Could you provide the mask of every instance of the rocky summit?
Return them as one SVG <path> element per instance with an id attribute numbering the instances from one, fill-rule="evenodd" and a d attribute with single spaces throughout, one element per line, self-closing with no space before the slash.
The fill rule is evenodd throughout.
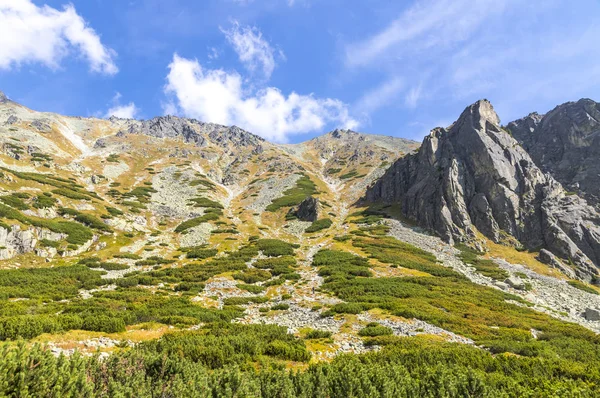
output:
<path id="1" fill-rule="evenodd" d="M 481 235 L 497 243 L 521 245 L 526 249 L 546 248 L 572 267 L 574 272 L 588 281 L 597 275 L 600 264 L 600 214 L 583 199 L 570 193 L 549 174 L 545 174 L 536 164 L 526 150 L 500 124 L 500 119 L 489 102 L 483 99 L 468 107 L 453 125 L 446 128 L 436 128 L 424 140 L 418 152 L 398 160 L 366 193 L 366 201 L 370 203 L 399 203 L 403 216 L 437 233 L 448 242 L 467 242 L 482 248 Z"/>
<path id="2" fill-rule="evenodd" d="M 410 140 L 338 129 L 300 144 L 277 144 L 237 127 L 172 116 L 144 120 L 70 117 L 31 110 L 0 95 L 0 338 L 4 361 L 0 361 L 0 372 L 14 372 L 6 363 L 43 363 L 44 381 L 30 385 L 59 385 L 67 372 L 102 397 L 114 384 L 149 397 L 156 380 L 176 396 L 195 396 L 208 382 L 212 391 L 223 391 L 222 380 L 244 380 L 234 396 L 256 396 L 266 381 L 254 369 L 272 373 L 268 383 L 285 383 L 289 396 L 324 396 L 317 383 L 341 384 L 351 372 L 379 385 L 382 396 L 416 396 L 445 384 L 454 390 L 447 396 L 502 396 L 510 384 L 512 396 L 523 396 L 534 390 L 544 397 L 577 385 L 580 392 L 596 390 L 600 327 L 600 215 L 597 209 L 597 104 L 587 100 L 562 105 L 546 115 L 531 114 L 504 127 L 491 104 L 484 99 L 468 106 L 453 125 L 435 128 L 420 144 Z"/>

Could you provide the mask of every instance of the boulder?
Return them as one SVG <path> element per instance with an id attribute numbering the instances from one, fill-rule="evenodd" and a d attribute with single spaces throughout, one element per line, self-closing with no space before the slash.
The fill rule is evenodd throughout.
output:
<path id="1" fill-rule="evenodd" d="M 558 269 L 566 275 L 572 278 L 576 277 L 575 273 L 572 268 L 569 267 L 562 263 L 554 254 L 549 251 L 545 249 L 541 249 L 536 259 L 545 264 L 549 265 L 554 268 Z"/>
<path id="2" fill-rule="evenodd" d="M 519 290 L 524 290 L 526 287 L 525 283 L 519 278 L 515 276 L 513 276 L 506 279 L 505 279 L 504 283 L 513 288 Z"/>
<path id="3" fill-rule="evenodd" d="M 311 196 L 309 196 L 300 203 L 297 207 L 290 210 L 290 213 L 294 215 L 298 220 L 303 221 L 308 221 L 313 222 L 318 219 L 319 211 L 319 203 L 318 199 Z"/>
<path id="4" fill-rule="evenodd" d="M 584 318 L 589 321 L 600 321 L 600 312 L 598 309 L 590 308 L 586 308 L 584 314 Z"/>

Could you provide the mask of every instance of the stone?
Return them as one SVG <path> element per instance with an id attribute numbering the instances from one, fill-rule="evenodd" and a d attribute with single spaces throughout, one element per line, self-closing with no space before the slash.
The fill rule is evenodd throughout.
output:
<path id="1" fill-rule="evenodd" d="M 600 321 L 600 312 L 598 309 L 590 308 L 586 308 L 584 314 L 585 319 L 589 321 Z"/>
<path id="2" fill-rule="evenodd" d="M 525 284 L 520 278 L 513 276 L 506 279 L 505 279 L 504 283 L 513 288 L 519 290 L 524 290 L 525 288 Z"/>

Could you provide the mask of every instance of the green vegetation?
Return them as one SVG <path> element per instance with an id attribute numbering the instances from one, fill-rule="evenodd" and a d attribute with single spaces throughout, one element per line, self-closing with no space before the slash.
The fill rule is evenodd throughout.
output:
<path id="1" fill-rule="evenodd" d="M 459 258 L 466 264 L 473 266 L 479 273 L 490 278 L 503 281 L 510 276 L 508 272 L 502 269 L 492 260 L 481 259 L 479 256 L 483 254 L 463 244 L 457 244 L 455 247 L 460 250 Z"/>
<path id="2" fill-rule="evenodd" d="M 596 294 L 596 295 L 600 294 L 598 291 L 584 283 L 580 281 L 576 280 L 570 280 L 566 282 L 573 287 L 591 294 Z"/>
<path id="3" fill-rule="evenodd" d="M 563 322 L 544 314 L 507 302 L 511 300 L 525 303 L 521 298 L 498 290 L 474 284 L 458 273 L 437 263 L 432 255 L 410 245 L 390 238 L 361 236 L 353 238 L 353 244 L 381 262 L 425 272 L 432 276 L 404 277 L 398 278 L 386 277 L 374 278 L 366 276 L 368 265 L 365 259 L 355 259 L 352 254 L 330 250 L 322 250 L 315 255 L 313 263 L 326 278 L 322 289 L 333 293 L 345 302 L 332 307 L 322 315 L 332 315 L 336 313 L 350 313 L 354 314 L 376 308 L 397 316 L 420 319 L 473 340 L 493 353 L 509 352 L 523 356 L 550 359 L 559 357 L 566 360 L 583 362 L 600 360 L 600 338 L 592 332 L 580 326 Z M 537 339 L 532 336 L 531 329 L 538 331 Z M 359 274 L 365 271 L 365 277 Z"/>
<path id="4" fill-rule="evenodd" d="M 50 192 L 46 192 L 46 193 L 36 196 L 36 197 L 33 202 L 32 206 L 39 209 L 50 208 L 54 206 L 55 206 L 57 202 L 56 198 L 52 197 Z"/>
<path id="5" fill-rule="evenodd" d="M 355 170 L 353 170 L 349 172 L 339 176 L 340 179 L 344 180 L 345 179 L 349 179 L 358 176 L 358 172 Z"/>
<path id="6" fill-rule="evenodd" d="M 198 217 L 187 220 L 178 225 L 175 229 L 175 233 L 180 233 L 188 229 L 193 228 L 203 223 L 210 221 L 219 220 L 219 215 L 215 213 L 206 213 L 202 216 Z"/>
<path id="7" fill-rule="evenodd" d="M 112 232 L 111 228 L 101 220 L 94 216 L 90 214 L 80 212 L 76 210 L 68 208 L 60 208 L 58 211 L 59 214 L 64 215 L 69 215 L 74 216 L 75 220 L 89 227 L 100 231 L 107 232 Z"/>
<path id="8" fill-rule="evenodd" d="M 223 206 L 219 203 L 210 199 L 202 197 L 197 197 L 189 200 L 190 204 L 193 204 L 194 207 L 212 208 L 219 209 L 223 209 Z"/>
<path id="9" fill-rule="evenodd" d="M 0 202 L 19 210 L 26 210 L 30 208 L 23 200 L 24 198 L 28 198 L 28 195 L 24 197 L 23 194 L 15 193 L 9 194 L 11 195 L 0 196 Z"/>
<path id="10" fill-rule="evenodd" d="M 392 335 L 393 333 L 392 329 L 388 327 L 380 325 L 377 323 L 369 323 L 366 327 L 360 330 L 358 334 L 363 337 L 374 337 L 379 336 Z"/>
<path id="11" fill-rule="evenodd" d="M 385 346 L 380 352 L 358 355 L 340 355 L 330 363 L 322 362 L 298 371 L 287 371 L 281 361 L 306 362 L 311 358 L 302 340 L 286 334 L 285 328 L 268 325 L 245 325 L 215 324 L 201 330 L 168 334 L 156 341 L 141 344 L 129 350 L 114 353 L 107 359 L 78 356 L 56 358 L 50 351 L 37 346 L 6 344 L 0 347 L 0 395 L 10 396 L 25 390 L 32 396 L 126 396 L 149 397 L 153 396 L 178 397 L 322 397 L 338 398 L 375 396 L 404 398 L 411 397 L 501 397 L 596 396 L 600 379 L 598 367 L 585 367 L 558 357 L 545 359 L 511 356 L 495 356 L 484 350 L 464 345 L 432 342 L 422 338 L 395 338 L 391 336 L 374 337 L 371 341 Z"/>
<path id="12" fill-rule="evenodd" d="M 329 228 L 332 224 L 332 221 L 329 219 L 321 219 L 314 221 L 310 226 L 305 229 L 305 232 L 310 233 L 319 231 L 325 229 Z"/>
<path id="13" fill-rule="evenodd" d="M 192 259 L 205 259 L 210 257 L 214 257 L 217 253 L 216 249 L 201 247 L 196 247 L 186 250 L 186 257 Z"/>
<path id="14" fill-rule="evenodd" d="M 317 193 L 316 186 L 307 175 L 302 175 L 296 183 L 295 187 L 284 191 L 282 197 L 275 199 L 266 207 L 266 211 L 274 212 L 283 207 L 289 207 L 299 205 L 304 199 Z"/>
<path id="15" fill-rule="evenodd" d="M 294 249 L 298 246 L 276 239 L 260 239 L 255 242 L 258 248 L 265 256 L 270 257 L 274 257 L 286 255 L 294 255 Z"/>
<path id="16" fill-rule="evenodd" d="M 120 162 L 118 154 L 111 154 L 105 159 L 109 162 L 118 163 Z"/>
<path id="17" fill-rule="evenodd" d="M 89 228 L 75 222 L 60 220 L 50 220 L 34 217 L 30 217 L 23 214 L 16 210 L 2 204 L 0 204 L 0 217 L 15 220 L 27 225 L 31 225 L 37 227 L 45 228 L 57 233 L 62 233 L 67 235 L 66 241 L 71 244 L 80 245 L 90 240 L 93 235 Z"/>
<path id="18" fill-rule="evenodd" d="M 314 329 L 311 329 L 306 335 L 306 339 L 326 339 L 331 338 L 332 334 L 330 331 L 326 331 Z"/>

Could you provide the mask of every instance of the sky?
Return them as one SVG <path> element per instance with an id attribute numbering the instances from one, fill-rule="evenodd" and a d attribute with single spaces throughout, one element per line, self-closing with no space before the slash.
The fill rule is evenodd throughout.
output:
<path id="1" fill-rule="evenodd" d="M 9 98 L 33 109 L 84 117 L 129 117 L 144 119 L 170 114 L 228 125 L 236 125 L 275 142 L 299 142 L 338 128 L 421 140 L 433 127 L 450 125 L 465 107 L 483 97 L 491 101 L 504 124 L 535 111 L 543 114 L 559 104 L 585 97 L 600 101 L 600 0 L 312 0 L 73 0 L 0 0 L 0 88 Z"/>

